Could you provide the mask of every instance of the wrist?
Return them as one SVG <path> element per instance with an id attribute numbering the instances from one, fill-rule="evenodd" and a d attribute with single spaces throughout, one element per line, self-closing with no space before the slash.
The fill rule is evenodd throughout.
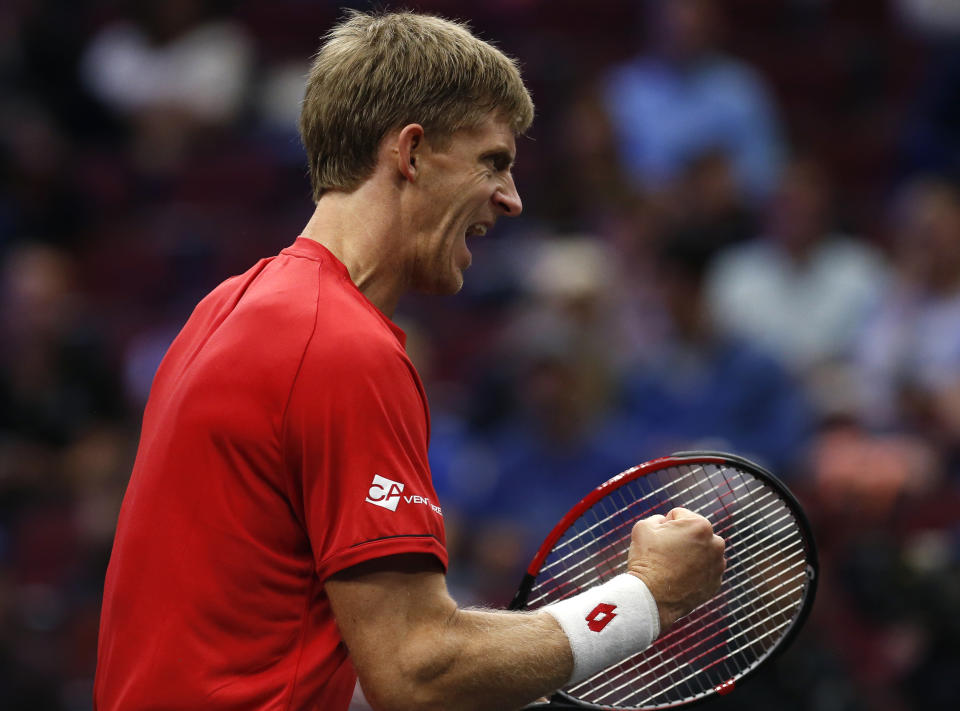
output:
<path id="1" fill-rule="evenodd" d="M 656 600 L 641 577 L 633 574 L 623 574 L 579 594 L 543 608 L 557 620 L 569 640 L 574 662 L 571 682 L 582 681 L 607 667 L 646 649 L 660 633 L 660 619 Z"/>
<path id="2" fill-rule="evenodd" d="M 658 612 L 659 630 L 661 634 L 670 629 L 679 618 L 683 616 L 683 611 L 680 605 L 676 604 L 672 604 L 653 582 L 652 576 L 646 575 L 641 571 L 631 569 L 626 572 L 642 581 L 653 598 Z"/>

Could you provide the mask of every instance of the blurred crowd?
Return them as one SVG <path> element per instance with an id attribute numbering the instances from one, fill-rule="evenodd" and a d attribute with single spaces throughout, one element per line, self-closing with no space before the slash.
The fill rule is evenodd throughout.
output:
<path id="1" fill-rule="evenodd" d="M 954 709 L 960 698 L 960 204 L 960 3 L 931 0 L 488 0 L 421 0 L 404 5 L 464 20 L 519 61 L 538 108 L 534 129 L 518 143 L 516 177 L 526 211 L 477 243 L 463 293 L 451 298 L 409 297 L 397 316 L 431 399 L 431 464 L 450 539 L 450 587 L 461 604 L 506 604 L 535 548 L 559 517 L 593 486 L 635 463 L 678 450 L 717 449 L 737 452 L 773 469 L 795 490 L 811 516 L 823 563 L 817 607 L 800 639 L 770 670 L 718 704 L 717 708 L 877 711 Z M 0 11 L 0 709 L 90 710 L 100 597 L 115 521 L 137 444 L 139 421 L 157 363 L 198 299 L 220 281 L 290 244 L 313 210 L 296 121 L 309 57 L 344 7 L 368 8 L 369 3 L 295 0 L 6 0 Z"/>

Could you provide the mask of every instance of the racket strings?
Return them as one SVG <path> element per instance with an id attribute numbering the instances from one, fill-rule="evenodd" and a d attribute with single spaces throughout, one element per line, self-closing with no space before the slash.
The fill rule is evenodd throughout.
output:
<path id="1" fill-rule="evenodd" d="M 675 647 L 682 642 L 689 641 L 689 635 L 666 646 L 666 640 L 677 637 L 681 630 L 675 629 L 661 640 L 663 645 L 659 651 L 661 654 L 673 647 Z M 716 631 L 701 640 L 701 644 L 706 642 L 713 638 L 717 637 L 721 632 L 726 632 L 726 628 L 720 627 Z M 727 595 L 727 604 L 730 605 L 735 600 L 743 600 L 746 596 L 742 594 L 731 597 Z M 718 624 L 720 620 L 717 618 L 711 623 L 703 624 L 701 621 L 701 633 L 710 627 Z M 662 662 L 654 667 L 651 671 L 658 671 L 662 672 L 666 663 Z M 693 661 L 703 656 L 714 648 L 710 648 L 705 652 L 695 655 Z M 742 606 L 738 609 L 728 610 L 728 614 L 739 612 L 746 606 Z M 755 559 L 753 562 L 755 567 L 765 561 Z M 594 688 L 595 693 L 600 689 Z M 686 681 L 686 679 L 682 679 L 680 683 Z M 687 662 L 691 661 L 688 657 Z"/>
<path id="2" fill-rule="evenodd" d="M 713 647 L 708 647 L 699 653 L 692 656 L 688 655 L 685 661 L 694 663 L 720 646 L 715 644 Z M 692 689 L 688 683 L 690 677 L 681 677 L 678 681 L 673 674 L 668 677 L 672 680 L 674 684 L 684 686 L 686 693 L 690 693 Z M 757 606 L 756 604 L 748 605 L 755 611 L 764 611 L 773 605 L 778 601 L 765 605 Z M 717 636 L 715 632 L 708 635 L 703 635 L 706 639 L 702 641 L 705 644 L 713 639 Z M 721 659 L 717 663 L 723 662 L 724 669 L 724 673 L 730 676 L 729 666 L 725 660 Z M 728 594 L 726 597 L 726 603 L 728 607 L 733 604 L 734 599 Z M 728 615 L 743 612 L 739 610 L 729 609 L 727 611 Z M 753 559 L 755 569 L 758 563 L 765 562 L 765 559 L 757 559 Z M 732 650 L 741 652 L 749 651 L 749 648 L 745 647 L 742 649 L 735 648 Z M 757 634 L 758 628 L 747 630 L 746 634 L 752 633 Z M 776 634 L 777 629 L 776 627 L 770 631 L 769 634 Z M 733 596 L 737 599 L 743 599 L 744 595 Z M 770 624 L 765 624 L 765 629 L 770 629 Z M 714 618 L 713 625 L 717 625 L 717 620 Z M 754 544 L 751 548 L 755 548 L 757 544 Z M 764 641 L 761 635 L 760 642 Z M 741 545 L 741 551 L 745 548 Z M 725 509 L 730 508 L 725 505 Z M 750 536 L 750 538 L 755 538 L 755 536 Z M 711 664 L 711 666 L 716 666 L 716 664 Z"/>
<path id="3" fill-rule="evenodd" d="M 558 553 L 566 545 L 574 546 L 578 541 L 583 541 L 582 545 L 573 548 L 562 556 L 554 557 L 541 569 L 541 574 L 547 574 L 549 570 L 559 565 L 570 566 L 569 559 L 580 554 L 588 547 L 595 544 L 601 539 L 607 537 L 611 538 L 611 548 L 620 544 L 621 538 L 615 534 L 631 527 L 637 519 L 651 515 L 658 510 L 666 512 L 671 505 L 670 500 L 685 496 L 698 487 L 699 483 L 696 482 L 674 493 L 670 498 L 661 495 L 667 492 L 668 486 L 662 486 L 650 492 L 646 496 L 627 502 L 621 489 L 613 493 L 620 498 L 621 506 L 601 519 L 597 515 L 596 508 L 605 506 L 605 501 L 600 502 L 590 510 L 596 519 L 595 523 L 581 530 L 575 535 L 555 546 L 554 551 Z M 701 491 L 698 495 L 687 500 L 684 507 L 696 510 L 700 501 L 714 494 L 709 491 Z M 600 535 L 594 535 L 594 531 L 607 525 L 615 516 L 621 521 L 619 525 L 609 528 Z M 630 511 L 634 508 L 649 503 L 651 499 L 657 502 L 644 511 Z M 741 484 L 731 489 L 725 496 L 733 495 L 745 485 Z M 697 470 L 691 470 L 684 478 L 693 478 Z M 765 495 L 772 500 L 776 499 L 772 493 L 765 491 Z"/>
<path id="4" fill-rule="evenodd" d="M 698 653 L 692 656 L 688 653 L 684 655 L 684 659 L 688 664 L 700 659 L 717 649 L 743 637 L 757 629 L 761 625 L 766 626 L 769 620 L 760 620 L 749 627 L 727 637 L 709 647 L 696 650 Z M 658 663 L 643 670 L 645 676 L 652 676 L 654 680 L 638 688 L 635 679 L 631 679 L 634 692 L 643 692 L 655 683 L 660 682 L 659 674 L 665 673 L 667 665 L 676 663 L 675 659 L 661 659 Z M 766 638 L 777 633 L 790 623 L 791 619 L 782 621 L 772 628 L 762 630 L 759 635 L 745 641 L 745 645 L 735 651 L 744 651 L 749 647 L 764 642 Z M 581 683 L 570 690 L 575 693 L 584 688 L 590 688 L 595 695 L 615 681 L 615 677 L 610 677 L 604 682 L 590 684 L 603 674 L 602 673 Z M 763 607 L 768 607 L 782 600 L 792 597 L 802 590 L 803 585 L 797 585 Z M 713 642 L 727 630 L 721 626 L 710 634 L 699 638 L 699 642 L 701 646 L 708 642 Z M 660 650 L 661 654 L 690 640 L 690 635 L 674 642 L 665 649 Z M 707 630 L 717 623 L 712 623 L 706 626 Z M 605 693 L 600 699 L 610 695 Z M 619 690 L 623 685 L 614 689 Z"/>
<path id="5" fill-rule="evenodd" d="M 765 483 L 733 466 L 700 464 L 671 467 L 628 482 L 595 504 L 570 527 L 547 558 L 530 594 L 529 607 L 538 607 L 569 596 L 624 571 L 632 526 L 641 518 L 681 505 L 705 516 L 726 542 L 727 567 L 720 592 L 661 636 L 650 648 L 567 690 L 587 702 L 622 708 L 657 708 L 703 696 L 725 682 L 734 680 L 761 662 L 793 622 L 802 606 L 807 583 L 805 543 L 792 511 Z"/>
<path id="6" fill-rule="evenodd" d="M 617 705 L 628 702 L 630 698 L 651 690 L 657 684 L 661 684 L 662 680 L 658 678 L 637 689 L 635 679 L 624 680 L 617 686 L 597 696 L 600 686 L 594 688 L 595 702 L 611 703 Z M 717 659 L 706 663 L 703 667 L 689 672 L 678 680 L 670 679 L 670 684 L 656 689 L 656 693 L 650 693 L 646 702 L 656 701 L 658 697 L 669 697 L 670 692 L 689 682 L 694 680 L 703 675 L 703 672 L 725 661 L 725 659 Z M 744 652 L 757 643 L 772 638 L 789 624 L 788 620 L 772 630 L 763 633 L 760 637 L 748 641 L 742 646 L 734 649 L 732 653 L 739 653 Z M 690 692 L 689 687 L 687 692 L 692 696 L 702 695 L 715 687 L 700 683 L 697 688 Z M 690 660 L 691 663 L 705 656 L 721 646 L 709 648 Z M 607 701 L 618 692 L 622 692 L 629 687 L 629 695 Z M 613 678 L 610 683 L 617 679 Z"/>
<path id="7" fill-rule="evenodd" d="M 627 517 L 627 512 L 631 504 L 624 503 L 623 507 L 570 537 L 569 543 L 581 541 L 580 545 L 564 555 L 551 561 L 541 569 L 541 575 L 545 575 L 559 563 L 563 562 L 565 566 L 555 579 L 563 582 L 551 587 L 544 586 L 544 597 L 531 597 L 530 605 L 535 605 L 546 599 L 548 593 L 554 593 L 547 602 L 552 602 L 579 593 L 584 585 L 589 586 L 595 583 L 597 564 L 610 564 L 607 560 L 597 560 L 599 553 L 604 552 L 609 553 L 610 561 L 616 561 L 619 565 L 614 567 L 626 567 L 623 545 L 625 536 L 629 541 L 629 532 L 636 520 L 644 516 Z M 615 516 L 622 518 L 621 523 L 598 534 L 596 530 L 612 520 Z M 718 526 L 729 517 L 713 522 L 717 533 L 727 539 L 728 527 Z M 703 494 L 688 501 L 686 507 L 695 510 L 698 503 L 707 494 Z M 652 507 L 666 512 L 672 506 L 667 499 Z M 604 546 L 592 555 L 583 554 L 587 549 L 605 541 Z M 779 503 L 779 499 L 768 491 L 762 495 L 773 505 Z M 570 561 L 575 555 L 580 555 L 580 561 Z M 589 513 L 596 517 L 596 511 L 592 509 Z M 554 550 L 558 550 L 565 544 L 559 544 Z M 687 493 L 689 488 L 680 493 Z M 602 507 L 605 502 L 598 502 Z"/>
<path id="8" fill-rule="evenodd" d="M 598 575 L 595 562 L 586 559 L 580 561 L 568 571 L 573 574 L 554 579 L 554 587 L 531 600 L 531 604 L 539 606 L 540 601 L 550 602 L 568 597 L 593 584 L 599 579 L 604 579 L 625 569 L 626 563 L 619 539 L 616 554 L 600 562 L 608 575 Z M 780 528 L 748 545 L 740 545 L 740 555 L 762 549 L 768 540 L 778 534 L 788 533 L 792 519 L 784 517 Z M 717 529 L 718 534 L 724 536 L 727 542 L 728 550 L 741 539 L 750 535 L 738 531 L 725 535 L 727 529 Z M 799 556 L 798 561 L 802 561 L 803 546 L 798 539 L 780 551 L 797 551 Z M 738 570 L 729 566 L 726 574 L 729 578 L 737 575 Z M 759 565 L 765 558 L 754 558 L 749 562 L 755 566 Z M 758 572 L 769 572 L 763 569 Z"/>
<path id="9" fill-rule="evenodd" d="M 751 555 L 749 559 L 750 564 L 739 569 L 734 568 L 728 569 L 729 587 L 731 591 L 747 583 L 736 579 L 746 572 L 752 575 L 768 575 L 790 558 L 784 558 L 783 555 L 789 553 L 798 565 L 803 563 L 803 549 L 799 541 L 795 541 L 788 546 L 777 551 L 768 551 L 767 555 Z M 771 536 L 767 536 L 750 545 L 741 547 L 741 553 L 746 552 L 751 553 L 755 550 L 762 548 L 762 544 Z M 728 602 L 741 599 L 745 596 L 742 594 L 727 598 Z M 739 534 L 728 537 L 728 543 L 732 544 Z M 582 578 L 587 575 L 587 571 L 581 571 L 578 577 Z M 773 561 L 774 565 L 763 567 L 768 561 Z M 786 530 L 786 525 L 780 529 L 781 533 Z"/>
<path id="10" fill-rule="evenodd" d="M 625 566 L 622 543 L 624 537 L 617 534 L 631 528 L 636 519 L 630 518 L 624 520 L 617 526 L 598 535 L 593 535 L 598 527 L 596 523 L 571 537 L 571 540 L 586 539 L 586 543 L 575 549 L 575 553 L 582 553 L 588 548 L 606 540 L 607 544 L 590 556 L 584 555 L 578 562 L 570 562 L 570 552 L 562 557 L 567 566 L 563 571 L 567 575 L 558 575 L 555 580 L 563 579 L 567 585 L 587 575 L 596 575 L 596 565 L 608 562 L 604 560 L 597 560 L 598 554 L 611 551 L 611 559 Z M 716 532 L 722 536 L 727 532 L 728 528 L 715 526 Z M 765 496 L 773 503 L 778 502 L 772 494 L 765 492 Z M 541 575 L 554 566 L 555 560 L 543 568 Z M 665 501 L 653 508 L 665 509 L 670 502 Z M 687 508 L 695 508 L 696 500 L 694 499 L 687 503 Z M 562 597 L 574 594 L 580 590 L 569 590 Z M 599 520 L 604 523 L 610 521 L 612 515 Z M 552 591 L 557 593 L 562 585 L 556 585 Z M 582 569 L 578 575 L 569 575 L 577 569 Z M 531 605 L 540 601 L 536 598 L 532 598 Z M 596 511 L 590 511 L 594 516 L 596 516 Z M 621 515 L 625 512 L 621 511 L 616 513 Z M 629 529 L 625 535 L 629 537 Z M 592 579 L 588 584 L 593 584 Z"/>
<path id="11" fill-rule="evenodd" d="M 565 545 L 573 545 L 579 537 L 591 541 L 590 535 L 595 529 L 603 527 L 616 517 L 621 520 L 620 526 L 608 530 L 604 535 L 612 535 L 623 526 L 632 525 L 632 521 L 654 514 L 656 510 L 666 506 L 668 489 L 679 482 L 670 482 L 651 491 L 642 497 L 636 498 L 630 502 L 625 501 L 622 487 L 614 493 L 620 497 L 621 507 L 615 509 L 602 519 L 598 517 L 594 523 L 566 541 L 555 546 L 554 551 L 558 552 Z M 541 569 L 541 573 L 546 573 L 551 568 L 562 564 L 570 557 L 582 552 L 582 548 L 574 548 L 565 555 L 552 560 Z M 695 471 L 691 470 L 683 477 L 692 481 L 690 485 L 671 493 L 671 498 L 680 497 L 697 488 L 697 483 L 695 479 Z M 651 500 L 655 503 L 646 510 L 633 511 L 632 509 L 649 503 Z M 606 500 L 597 503 L 590 511 L 597 517 L 596 509 L 603 506 Z"/>

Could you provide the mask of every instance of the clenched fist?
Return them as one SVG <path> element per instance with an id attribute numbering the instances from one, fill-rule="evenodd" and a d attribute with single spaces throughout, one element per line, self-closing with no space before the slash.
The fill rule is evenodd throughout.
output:
<path id="1" fill-rule="evenodd" d="M 709 599 L 718 591 L 725 566 L 723 539 L 715 534 L 709 521 L 702 516 L 683 508 L 674 508 L 666 516 L 655 515 L 637 522 L 633 527 L 628 555 L 628 571 L 642 579 L 656 601 L 659 609 L 661 635 L 678 620 Z"/>

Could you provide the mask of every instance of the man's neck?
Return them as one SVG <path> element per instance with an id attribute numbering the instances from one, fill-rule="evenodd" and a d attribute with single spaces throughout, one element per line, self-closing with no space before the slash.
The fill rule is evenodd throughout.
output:
<path id="1" fill-rule="evenodd" d="M 331 251 L 346 267 L 352 280 L 363 294 L 386 316 L 391 317 L 406 286 L 402 263 L 402 228 L 397 218 L 396 196 L 388 188 L 384 190 L 372 180 L 366 182 L 353 192 L 329 191 L 318 202 L 313 214 L 301 233 L 303 237 L 315 240 Z"/>

